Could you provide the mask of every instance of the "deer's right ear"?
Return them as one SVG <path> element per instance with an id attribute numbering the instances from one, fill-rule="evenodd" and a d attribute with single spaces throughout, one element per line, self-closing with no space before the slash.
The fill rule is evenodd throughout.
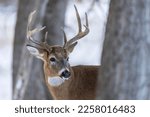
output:
<path id="1" fill-rule="evenodd" d="M 44 55 L 45 51 L 42 49 L 37 48 L 33 46 L 27 45 L 26 46 L 27 48 L 31 54 L 42 60 L 44 60 Z"/>
<path id="2" fill-rule="evenodd" d="M 67 51 L 70 53 L 73 51 L 78 42 L 76 42 L 72 44 L 67 47 Z"/>

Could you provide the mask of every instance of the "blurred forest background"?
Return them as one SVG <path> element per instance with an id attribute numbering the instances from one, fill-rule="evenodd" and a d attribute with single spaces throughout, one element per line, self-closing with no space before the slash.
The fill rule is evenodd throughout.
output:
<path id="1" fill-rule="evenodd" d="M 100 72 L 97 84 L 97 95 L 96 99 L 150 99 L 150 78 L 149 80 L 150 72 L 150 32 L 150 0 L 92 0 L 73 0 L 4 0 L 0 0 L 0 21 L 1 19 L 0 28 L 0 79 L 0 99 L 13 99 L 16 95 L 18 99 L 52 99 L 44 83 L 42 67 L 41 61 L 31 56 L 25 47 L 27 21 L 29 13 L 36 9 L 37 11 L 36 17 L 34 20 L 33 27 L 40 27 L 45 25 L 48 32 L 48 42 L 50 45 L 57 44 L 61 45 L 63 42 L 61 27 L 65 29 L 68 37 L 72 37 L 76 32 L 77 24 L 73 5 L 75 4 L 80 12 L 82 21 L 85 22 L 84 13 L 87 12 L 88 14 L 90 28 L 90 32 L 88 36 L 81 40 L 71 56 L 70 57 L 70 61 L 71 65 L 97 65 L 101 64 L 102 68 Z M 37 40 L 41 40 L 45 33 L 35 35 Z"/>
<path id="2" fill-rule="evenodd" d="M 0 86 L 3 87 L 0 91 L 0 99 L 12 99 L 16 90 L 19 84 L 19 79 L 25 79 L 26 82 L 19 91 L 22 95 L 19 99 L 50 99 L 49 93 L 48 93 L 43 80 L 43 71 L 41 65 L 42 64 L 40 60 L 38 60 L 31 56 L 24 46 L 26 39 L 26 34 L 27 20 L 29 13 L 33 11 L 33 10 L 37 10 L 37 14 L 33 26 L 34 28 L 46 25 L 48 31 L 49 45 L 58 44 L 62 45 L 63 41 L 61 27 L 65 28 L 68 38 L 73 37 L 77 30 L 77 23 L 76 19 L 75 12 L 73 5 L 76 4 L 80 13 L 82 20 L 84 24 L 85 18 L 84 13 L 87 12 L 90 26 L 90 33 L 85 37 L 86 39 L 82 39 L 70 57 L 70 61 L 71 65 L 79 65 L 83 64 L 88 65 L 100 65 L 100 54 L 102 46 L 104 31 L 104 24 L 106 24 L 107 11 L 108 7 L 108 1 L 90 0 L 88 2 L 85 0 L 29 0 L 31 1 L 25 0 L 0 0 L 0 9 L 2 9 L 0 12 L 1 16 L 0 47 L 0 61 L 1 59 L 0 66 Z M 38 39 L 43 39 L 38 37 L 42 35 L 37 35 Z M 88 55 L 90 51 L 90 56 Z M 16 84 L 18 80 L 18 85 Z"/>

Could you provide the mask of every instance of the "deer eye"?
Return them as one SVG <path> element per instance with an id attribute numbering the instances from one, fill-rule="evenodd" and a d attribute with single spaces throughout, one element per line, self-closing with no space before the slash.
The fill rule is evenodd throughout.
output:
<path id="1" fill-rule="evenodd" d="M 51 62 L 55 62 L 57 60 L 53 57 L 51 57 L 50 60 Z"/>

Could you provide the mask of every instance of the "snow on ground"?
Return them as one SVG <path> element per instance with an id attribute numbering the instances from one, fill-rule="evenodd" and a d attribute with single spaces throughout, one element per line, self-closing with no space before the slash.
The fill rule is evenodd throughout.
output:
<path id="1" fill-rule="evenodd" d="M 100 63 L 101 53 L 103 41 L 104 33 L 104 24 L 106 24 L 106 20 L 108 7 L 108 1 L 110 0 L 100 0 L 100 3 L 99 3 L 95 5 L 94 6 L 92 11 L 88 13 L 90 32 L 86 37 L 79 41 L 77 46 L 73 52 L 70 56 L 70 61 L 71 65 L 79 65 L 83 64 L 88 65 L 99 65 Z M 0 99 L 11 99 L 12 80 L 12 59 L 13 39 L 14 31 L 16 19 L 16 13 L 14 9 L 12 12 L 12 7 L 1 7 L 0 5 L 0 88 Z M 68 5 L 66 16 L 66 26 L 65 30 L 69 39 L 70 38 L 72 37 L 76 34 L 77 30 L 77 22 L 75 14 L 75 11 L 73 5 L 75 4 L 70 1 Z M 91 2 L 93 0 L 86 1 L 88 0 L 81 0 L 83 1 L 79 3 L 75 3 L 77 7 L 80 14 L 83 25 L 85 22 L 85 17 L 84 13 L 90 8 Z"/>

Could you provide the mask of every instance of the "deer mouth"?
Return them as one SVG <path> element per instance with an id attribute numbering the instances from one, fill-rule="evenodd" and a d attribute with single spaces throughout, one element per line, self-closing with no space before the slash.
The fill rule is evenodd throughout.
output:
<path id="1" fill-rule="evenodd" d="M 59 77 L 64 80 L 69 80 L 70 77 L 66 77 L 68 78 L 61 76 Z"/>

